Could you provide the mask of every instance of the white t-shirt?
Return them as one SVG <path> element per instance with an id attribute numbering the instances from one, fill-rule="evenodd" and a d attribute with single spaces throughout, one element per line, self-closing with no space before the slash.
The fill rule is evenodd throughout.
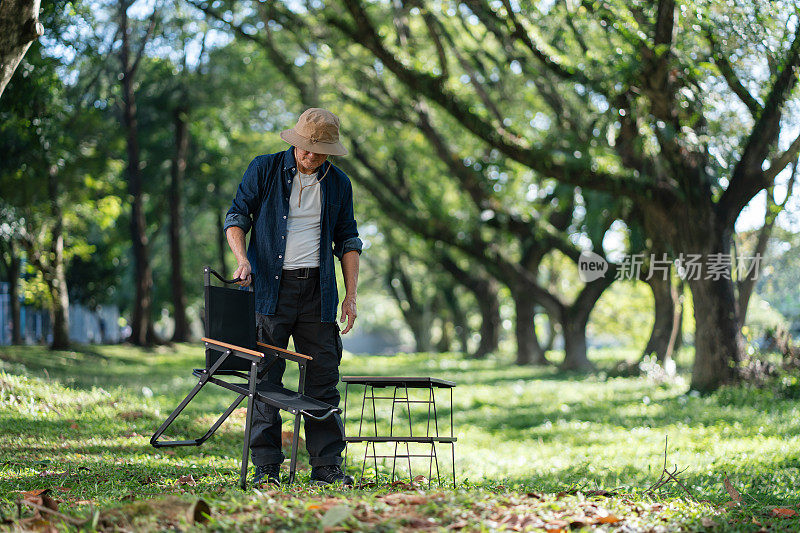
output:
<path id="1" fill-rule="evenodd" d="M 319 266 L 321 207 L 321 184 L 317 182 L 318 171 L 310 175 L 298 171 L 294 178 L 290 195 L 285 256 L 283 268 L 290 269 Z"/>

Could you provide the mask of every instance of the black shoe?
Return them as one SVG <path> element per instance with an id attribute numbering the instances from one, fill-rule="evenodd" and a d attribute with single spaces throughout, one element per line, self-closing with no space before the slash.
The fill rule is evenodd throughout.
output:
<path id="1" fill-rule="evenodd" d="M 353 477 L 345 474 L 339 465 L 326 465 L 322 466 L 312 467 L 311 476 L 311 481 L 319 484 L 326 485 L 336 483 L 340 483 L 346 486 L 352 486 L 354 482 Z"/>
<path id="2" fill-rule="evenodd" d="M 265 465 L 257 465 L 252 484 L 254 486 L 265 482 L 280 485 L 280 464 L 267 464 Z"/>

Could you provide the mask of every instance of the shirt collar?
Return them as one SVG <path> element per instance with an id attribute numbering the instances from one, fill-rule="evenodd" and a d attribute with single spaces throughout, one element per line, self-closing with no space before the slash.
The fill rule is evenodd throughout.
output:
<path id="1" fill-rule="evenodd" d="M 284 161 L 284 170 L 290 170 L 295 168 L 296 164 L 294 154 L 294 147 L 290 146 L 285 152 Z"/>

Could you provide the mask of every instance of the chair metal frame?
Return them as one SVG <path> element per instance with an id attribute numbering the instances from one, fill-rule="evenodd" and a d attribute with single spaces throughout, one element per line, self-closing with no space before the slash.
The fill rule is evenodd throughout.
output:
<path id="1" fill-rule="evenodd" d="M 259 401 L 290 413 L 295 416 L 291 454 L 289 484 L 295 481 L 301 415 L 318 420 L 323 420 L 334 414 L 341 413 L 341 409 L 304 395 L 307 362 L 313 360 L 310 356 L 258 342 L 257 346 L 263 350 L 259 351 L 202 336 L 205 347 L 219 350 L 223 353 L 209 368 L 193 370 L 193 375 L 199 378 L 199 382 L 172 412 L 151 437 L 150 444 L 156 448 L 180 446 L 199 446 L 209 439 L 241 403 L 247 397 L 247 407 L 240 477 L 240 487 L 245 490 L 250 446 L 250 437 L 254 404 Z M 195 439 L 166 441 L 158 441 L 161 436 L 199 392 L 208 382 L 237 393 L 237 397 L 203 436 Z M 299 367 L 299 380 L 297 392 L 270 384 L 258 391 L 257 386 L 278 358 L 296 362 Z M 225 284 L 237 283 L 241 279 L 227 280 L 206 265 L 204 269 L 204 283 L 206 290 L 206 304 L 208 304 L 212 274 Z M 238 357 L 250 362 L 250 370 L 220 370 L 229 357 Z M 231 376 L 246 380 L 244 384 L 228 382 L 218 376 Z M 259 370 L 258 365 L 268 354 L 276 357 Z M 314 405 L 314 409 L 308 409 L 309 404 Z"/>

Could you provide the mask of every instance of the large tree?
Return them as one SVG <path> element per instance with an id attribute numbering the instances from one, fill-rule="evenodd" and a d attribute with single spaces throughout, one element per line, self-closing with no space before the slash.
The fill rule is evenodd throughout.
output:
<path id="1" fill-rule="evenodd" d="M 0 98 L 3 93 L 14 72 L 32 43 L 44 34 L 44 27 L 39 21 L 40 0 L 3 0 L 0 4 Z"/>
<path id="2" fill-rule="evenodd" d="M 397 46 L 399 29 L 393 7 L 342 0 L 345 17 L 329 8 L 321 16 L 369 53 L 402 84 L 429 100 L 477 138 L 546 179 L 611 193 L 642 207 L 646 237 L 669 250 L 672 257 L 701 257 L 706 263 L 729 258 L 735 220 L 756 194 L 770 185 L 800 150 L 800 139 L 780 138 L 789 121 L 783 118 L 788 102 L 795 97 L 800 59 L 800 24 L 796 24 L 799 8 L 791 2 L 749 2 L 734 5 L 711 2 L 649 2 L 593 1 L 557 3 L 545 9 L 534 3 L 463 1 L 449 14 L 446 7 L 420 2 L 403 4 L 411 28 L 449 28 L 463 39 L 438 39 L 445 53 L 433 54 L 434 45 Z M 736 379 L 744 351 L 732 275 L 722 267 L 722 273 L 706 269 L 688 281 L 694 301 L 696 333 L 692 388 L 708 390 Z M 559 110 L 596 116 L 596 130 L 566 138 L 548 138 L 512 117 L 520 114 L 512 108 L 534 98 L 550 104 L 549 122 L 562 120 Z M 529 78 L 531 90 L 502 99 L 484 89 L 490 82 L 459 82 L 452 64 L 460 58 L 471 58 L 480 80 Z M 720 107 L 738 97 L 737 110 L 750 116 L 734 120 Z M 559 98 L 539 87 L 546 79 L 557 83 Z M 451 67 L 446 69 L 436 63 L 436 56 Z M 746 70 L 748 64 L 758 64 L 762 68 Z M 744 58 L 739 66 L 733 58 Z"/>

